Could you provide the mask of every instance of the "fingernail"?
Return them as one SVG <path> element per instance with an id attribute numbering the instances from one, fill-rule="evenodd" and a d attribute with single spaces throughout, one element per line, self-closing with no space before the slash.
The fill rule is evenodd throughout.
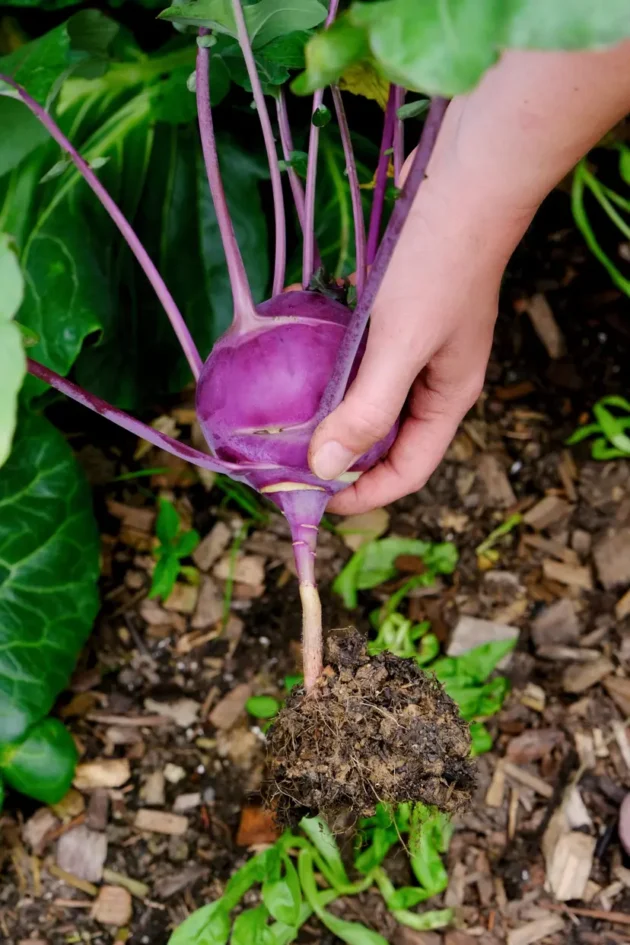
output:
<path id="1" fill-rule="evenodd" d="M 333 480 L 347 470 L 359 457 L 353 453 L 337 441 L 331 440 L 322 445 L 314 455 L 312 467 L 315 475 L 324 480 Z"/>

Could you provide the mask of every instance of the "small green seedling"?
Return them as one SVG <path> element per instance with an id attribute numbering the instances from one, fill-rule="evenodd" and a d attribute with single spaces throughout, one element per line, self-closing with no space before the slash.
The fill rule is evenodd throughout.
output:
<path id="1" fill-rule="evenodd" d="M 626 431 L 630 431 L 630 401 L 622 396 L 610 395 L 599 400 L 593 407 L 594 422 L 585 425 L 577 428 L 565 442 L 569 445 L 573 445 L 594 436 L 596 438 L 591 445 L 591 455 L 593 459 L 602 460 L 630 457 L 630 437 Z M 621 411 L 621 415 L 616 415 L 609 408 L 611 407 Z"/>
<path id="2" fill-rule="evenodd" d="M 201 541 L 198 532 L 194 530 L 182 530 L 179 514 L 171 502 L 161 497 L 159 501 L 159 511 L 156 523 L 156 534 L 160 544 L 155 548 L 154 553 L 157 560 L 153 574 L 149 598 L 161 597 L 164 601 L 170 595 L 180 574 L 193 581 L 197 578 L 197 569 L 181 564 L 182 560 L 191 555 Z"/>
<path id="3" fill-rule="evenodd" d="M 248 713 L 256 718 L 267 720 L 271 719 L 277 715 L 281 708 L 281 703 L 274 697 L 267 695 L 251 696 L 246 702 L 245 707 Z"/>
<path id="4" fill-rule="evenodd" d="M 411 658 L 420 666 L 425 666 L 439 655 L 439 642 L 435 634 L 429 632 L 431 625 L 428 620 L 417 624 L 397 613 L 393 613 L 385 618 L 378 631 L 377 638 L 368 644 L 368 653 L 373 656 L 387 650 L 402 658 Z"/>
<path id="5" fill-rule="evenodd" d="M 387 538 L 369 542 L 359 548 L 337 577 L 332 588 L 343 597 L 346 607 L 353 610 L 358 604 L 358 591 L 374 588 L 396 576 L 398 572 L 395 561 L 402 556 L 416 556 L 424 563 L 425 571 L 411 579 L 412 586 L 429 586 L 434 583 L 438 574 L 451 574 L 455 569 L 458 558 L 457 548 L 452 542 L 434 543 L 413 539 L 397 538 Z"/>

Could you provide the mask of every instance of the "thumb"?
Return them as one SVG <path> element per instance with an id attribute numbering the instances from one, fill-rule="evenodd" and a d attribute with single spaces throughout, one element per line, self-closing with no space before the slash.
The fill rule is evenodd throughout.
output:
<path id="1" fill-rule="evenodd" d="M 335 479 L 348 469 L 368 450 L 387 435 L 397 420 L 418 371 L 417 362 L 408 357 L 401 357 L 400 346 L 379 344 L 373 336 L 371 345 L 368 337 L 368 346 L 357 375 L 341 404 L 318 426 L 311 441 L 309 452 L 309 464 L 314 474 L 325 481 Z"/>

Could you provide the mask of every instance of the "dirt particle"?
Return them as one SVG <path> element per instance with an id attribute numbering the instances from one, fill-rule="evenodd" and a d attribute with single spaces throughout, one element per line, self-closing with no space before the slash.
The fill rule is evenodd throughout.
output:
<path id="1" fill-rule="evenodd" d="M 326 658 L 334 673 L 324 674 L 316 690 L 307 696 L 303 690 L 294 691 L 268 733 L 269 779 L 265 793 L 280 823 L 295 823 L 302 815 L 321 813 L 337 828 L 355 821 L 357 817 L 372 813 L 378 802 L 418 801 L 450 812 L 466 808 L 475 785 L 474 768 L 470 761 L 470 734 L 455 704 L 435 679 L 419 670 L 413 661 L 401 659 L 385 652 L 371 659 L 367 656 L 364 639 L 354 628 L 330 633 Z"/>

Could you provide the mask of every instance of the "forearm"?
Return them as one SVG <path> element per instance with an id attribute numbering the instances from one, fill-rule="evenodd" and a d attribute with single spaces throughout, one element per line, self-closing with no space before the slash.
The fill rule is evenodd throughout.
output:
<path id="1" fill-rule="evenodd" d="M 458 217 L 478 217 L 479 227 L 504 226 L 509 243 L 517 242 L 540 202 L 590 148 L 630 110 L 630 42 L 626 42 L 610 50 L 595 52 L 508 52 L 471 94 L 454 99 L 449 107 L 429 172 L 429 190 L 439 194 L 442 202 L 449 193 L 447 212 L 459 208 Z"/>

